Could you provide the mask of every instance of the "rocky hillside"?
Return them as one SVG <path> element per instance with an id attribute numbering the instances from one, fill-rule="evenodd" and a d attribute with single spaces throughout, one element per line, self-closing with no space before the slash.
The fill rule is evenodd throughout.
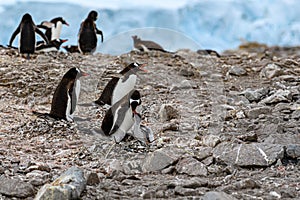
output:
<path id="1" fill-rule="evenodd" d="M 300 48 L 269 47 L 257 44 L 242 45 L 238 50 L 224 52 L 221 57 L 184 50 L 168 53 L 154 51 L 146 53 L 131 52 L 118 56 L 98 54 L 94 55 L 66 54 L 62 53 L 34 55 L 31 60 L 23 59 L 15 50 L 0 48 L 0 114 L 0 199 L 66 198 L 97 199 L 125 199 L 160 198 L 185 199 L 189 197 L 201 197 L 205 199 L 300 199 L 300 193 L 300 130 L 299 126 L 300 110 L 299 80 L 300 70 Z M 130 137 L 116 145 L 111 139 L 99 134 L 99 128 L 107 107 L 97 107 L 92 102 L 98 98 L 109 79 L 128 64 L 134 61 L 147 64 L 148 73 L 140 73 L 137 88 L 142 93 L 142 104 L 138 110 L 143 116 L 142 124 L 152 129 L 156 140 L 151 144 L 146 145 Z M 75 122 L 57 121 L 47 117 L 37 117 L 32 111 L 43 113 L 49 112 L 53 93 L 64 73 L 71 67 L 79 67 L 91 76 L 81 78 L 82 85 L 80 101 L 76 109 Z"/>

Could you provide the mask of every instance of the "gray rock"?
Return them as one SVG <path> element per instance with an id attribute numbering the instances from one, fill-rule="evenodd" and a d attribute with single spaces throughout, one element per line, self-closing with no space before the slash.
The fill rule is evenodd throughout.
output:
<path id="1" fill-rule="evenodd" d="M 176 169 L 178 173 L 182 174 L 186 174 L 192 176 L 207 176 L 208 174 L 208 172 L 206 166 L 194 158 L 191 157 L 180 159 L 176 166 Z"/>
<path id="2" fill-rule="evenodd" d="M 174 163 L 174 162 L 178 160 L 183 153 L 183 152 L 176 149 L 171 149 L 163 148 L 165 149 L 160 149 L 155 151 L 148 154 L 144 161 L 142 168 L 144 172 L 154 171 L 158 171 L 163 169 Z"/>
<path id="3" fill-rule="evenodd" d="M 6 176 L 1 176 L 0 179 L 0 193 L 6 196 L 10 197 L 14 197 L 23 198 L 30 197 L 34 195 L 34 189 L 32 185 L 30 183 L 24 182 L 18 179 L 11 179 L 4 177 Z"/>
<path id="4" fill-rule="evenodd" d="M 269 166 L 275 163 L 278 159 L 282 159 L 284 155 L 284 149 L 282 145 L 262 143 L 243 144 L 239 144 L 233 143 L 225 142 L 218 145 L 213 151 L 213 156 L 218 160 L 226 163 L 229 165 L 235 165 L 243 167 L 264 167 Z"/>
<path id="5" fill-rule="evenodd" d="M 286 148 L 286 153 L 288 157 L 295 159 L 300 158 L 300 145 L 292 144 L 290 146 L 289 144 Z"/>
<path id="6" fill-rule="evenodd" d="M 186 196 L 184 197 L 189 196 L 193 196 L 197 195 L 197 190 L 196 190 L 189 188 L 185 188 L 181 186 L 176 186 L 174 190 L 175 191 L 175 195 Z"/>
<path id="7" fill-rule="evenodd" d="M 100 181 L 99 177 L 97 173 L 88 171 L 89 172 L 84 173 L 86 174 L 86 181 L 87 183 L 85 184 L 90 185 L 96 185 L 100 183 Z"/>
<path id="8" fill-rule="evenodd" d="M 76 167 L 71 167 L 53 182 L 51 184 L 47 184 L 45 185 L 39 190 L 37 196 L 36 194 L 35 200 L 43 200 L 70 199 L 79 199 L 80 195 L 85 188 L 86 186 L 86 182 L 83 171 L 80 168 Z"/>
<path id="9" fill-rule="evenodd" d="M 227 194 L 224 192 L 211 191 L 206 193 L 205 194 L 201 199 L 202 200 L 235 200 L 237 199 L 232 196 L 228 194 Z"/>
<path id="10" fill-rule="evenodd" d="M 271 108 L 266 106 L 262 106 L 262 107 L 253 108 L 247 111 L 246 112 L 246 116 L 251 119 L 255 119 L 259 117 L 259 115 L 264 114 L 271 114 L 272 112 Z"/>
<path id="11" fill-rule="evenodd" d="M 283 71 L 282 71 L 281 67 L 273 63 L 271 63 L 266 66 L 266 67 L 262 69 L 260 73 L 260 77 L 264 77 L 270 79 L 274 78 L 274 77 L 282 75 Z"/>
<path id="12" fill-rule="evenodd" d="M 300 110 L 298 109 L 299 110 L 295 110 L 292 114 L 292 119 L 296 119 L 296 120 L 300 119 Z"/>
<path id="13" fill-rule="evenodd" d="M 123 171 L 123 168 L 120 161 L 116 159 L 107 159 L 103 160 L 101 164 L 103 168 L 108 176 L 113 176 L 119 173 L 119 172 Z"/>
<path id="14" fill-rule="evenodd" d="M 215 135 L 205 135 L 202 139 L 202 144 L 205 146 L 211 147 L 215 147 L 216 145 L 220 143 L 220 139 L 219 136 Z"/>
<path id="15" fill-rule="evenodd" d="M 253 90 L 249 88 L 240 93 L 240 95 L 242 95 L 246 97 L 250 102 L 256 101 L 257 102 L 259 101 L 269 93 L 269 88 L 262 88 L 254 90 Z"/>
<path id="16" fill-rule="evenodd" d="M 228 74 L 232 75 L 241 76 L 248 74 L 247 73 L 247 72 L 244 68 L 237 66 L 233 66 L 229 69 Z"/>
<path id="17" fill-rule="evenodd" d="M 35 186 L 39 186 L 43 185 L 49 181 L 50 179 L 50 175 L 49 173 L 44 171 L 43 171 L 36 170 L 32 171 L 26 174 L 26 177 L 29 179 L 31 184 Z"/>
<path id="18" fill-rule="evenodd" d="M 267 104 L 274 104 L 282 102 L 290 102 L 292 99 L 292 95 L 291 91 L 287 90 L 284 90 L 280 89 L 278 90 L 272 95 L 262 100 L 261 102 Z"/>
<path id="19" fill-rule="evenodd" d="M 264 143 L 268 143 L 284 145 L 296 144 L 300 145 L 300 137 L 298 135 L 284 134 L 270 134 L 264 141 Z"/>
<path id="20" fill-rule="evenodd" d="M 132 160 L 127 160 L 123 162 L 125 163 L 122 163 L 123 167 L 124 174 L 131 175 L 138 174 L 142 173 L 142 165 L 140 159 L 136 159 Z"/>
<path id="21" fill-rule="evenodd" d="M 179 115 L 177 109 L 175 109 L 172 105 L 168 104 L 163 104 L 160 109 L 159 111 L 159 115 L 162 122 L 169 121 L 172 119 L 175 119 L 179 117 Z"/>

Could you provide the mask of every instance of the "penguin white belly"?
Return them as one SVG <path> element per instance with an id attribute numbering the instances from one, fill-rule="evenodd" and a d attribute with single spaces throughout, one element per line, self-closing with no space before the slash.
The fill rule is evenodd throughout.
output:
<path id="1" fill-rule="evenodd" d="M 117 143 L 121 141 L 125 136 L 127 132 L 131 129 L 134 124 L 134 119 L 132 111 L 130 107 L 126 112 L 123 120 L 117 131 L 112 135 Z"/>
<path id="2" fill-rule="evenodd" d="M 60 21 L 58 22 L 57 23 L 55 27 L 54 25 L 51 29 L 52 34 L 51 36 L 51 40 L 60 39 L 60 36 L 62 27 L 62 23 Z"/>
<path id="3" fill-rule="evenodd" d="M 77 79 L 75 83 L 75 90 L 76 98 L 76 102 L 78 102 L 80 93 L 81 83 L 79 79 Z"/>
<path id="4" fill-rule="evenodd" d="M 66 113 L 66 117 L 67 121 L 73 121 L 73 116 L 74 115 L 70 114 L 71 110 L 71 98 L 68 93 L 67 98 L 68 96 L 67 104 Z"/>
<path id="5" fill-rule="evenodd" d="M 137 76 L 135 74 L 131 74 L 125 82 L 122 82 L 122 78 L 121 80 L 120 78 L 116 85 L 116 87 L 113 92 L 112 99 L 112 105 L 119 101 L 121 99 L 126 95 L 132 90 L 134 89 L 136 82 Z"/>

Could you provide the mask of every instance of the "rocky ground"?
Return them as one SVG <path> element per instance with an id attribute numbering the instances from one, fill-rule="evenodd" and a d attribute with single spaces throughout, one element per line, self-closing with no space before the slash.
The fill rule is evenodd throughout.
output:
<path id="1" fill-rule="evenodd" d="M 76 190 L 81 199 L 141 199 L 145 198 L 188 199 L 199 197 L 206 199 L 300 199 L 300 130 L 299 126 L 300 110 L 299 80 L 300 70 L 300 47 L 269 47 L 255 43 L 240 46 L 238 50 L 224 52 L 221 57 L 184 50 L 168 53 L 154 51 L 144 53 L 132 52 L 117 56 L 97 54 L 87 55 L 58 53 L 33 55 L 30 61 L 19 56 L 15 50 L 0 48 L 0 55 L 0 124 L 0 199 L 33 199 L 39 190 L 48 186 L 67 187 L 68 182 L 59 182 L 65 178 L 64 172 L 70 173 L 74 171 Z M 148 73 L 140 73 L 137 86 L 143 97 L 139 111 L 143 116 L 142 123 L 152 129 L 156 140 L 151 144 L 145 145 L 130 137 L 119 144 L 97 133 L 107 107 L 100 107 L 90 104 L 98 98 L 108 80 L 125 66 L 134 61 L 147 64 Z M 53 93 L 64 73 L 71 67 L 79 67 L 91 75 L 82 79 L 82 87 L 80 101 L 77 107 L 75 122 L 58 121 L 45 117 L 38 117 L 31 112 L 49 112 Z M 36 199 L 44 199 L 40 196 Z"/>

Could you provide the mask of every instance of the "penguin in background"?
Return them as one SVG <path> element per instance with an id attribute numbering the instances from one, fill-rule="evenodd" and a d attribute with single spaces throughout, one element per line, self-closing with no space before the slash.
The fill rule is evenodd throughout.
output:
<path id="1" fill-rule="evenodd" d="M 130 64 L 120 72 L 119 71 L 120 77 L 114 77 L 108 82 L 103 91 L 101 95 L 95 102 L 96 104 L 101 105 L 106 105 L 104 104 L 112 105 L 119 101 L 121 99 L 126 95 L 132 90 L 134 89 L 136 83 L 137 77 L 136 72 L 141 71 L 147 72 L 148 71 L 142 68 L 147 64 L 140 64 L 135 62 Z"/>
<path id="2" fill-rule="evenodd" d="M 42 42 L 40 43 L 38 42 L 36 47 L 36 51 L 39 52 L 50 52 L 57 51 L 61 48 L 60 47 L 63 43 L 69 41 L 66 39 L 54 39 L 56 40 L 51 40 L 49 44 L 46 44 Z"/>
<path id="3" fill-rule="evenodd" d="M 119 101 L 112 106 L 106 113 L 104 117 L 101 125 L 101 129 L 106 136 L 110 136 L 114 138 L 115 142 L 118 143 L 124 138 L 126 134 L 133 126 L 135 122 L 135 119 L 136 109 L 141 103 L 141 97 L 140 92 L 136 90 L 132 90 L 125 96 Z"/>
<path id="4" fill-rule="evenodd" d="M 68 121 L 73 121 L 73 116 L 79 96 L 80 92 L 80 82 L 79 78 L 83 76 L 87 76 L 88 74 L 80 70 L 79 68 L 73 67 L 65 74 L 56 89 L 54 93 L 51 106 L 51 110 L 49 115 L 54 118 L 60 119 L 64 119 Z"/>
<path id="5" fill-rule="evenodd" d="M 146 52 L 153 50 L 161 51 L 163 52 L 167 52 L 162 46 L 152 41 L 145 40 L 141 40 L 138 36 L 134 35 L 135 36 L 132 36 L 134 48 L 136 50 Z"/>
<path id="6" fill-rule="evenodd" d="M 35 33 L 39 34 L 46 42 L 48 45 L 49 41 L 45 35 L 40 31 L 34 23 L 30 14 L 26 13 L 27 14 L 23 15 L 22 19 L 19 25 L 12 35 L 8 46 L 11 47 L 14 40 L 16 36 L 20 33 L 19 44 L 18 49 L 20 53 L 24 53 L 27 54 L 27 59 L 29 59 L 31 54 L 35 53 L 36 37 Z"/>
<path id="7" fill-rule="evenodd" d="M 79 51 L 83 54 L 90 53 L 94 53 L 95 49 L 96 51 L 97 43 L 97 34 L 100 34 L 101 36 L 101 42 L 103 42 L 103 34 L 101 30 L 97 29 L 95 22 L 97 20 L 98 14 L 97 12 L 93 10 L 88 15 L 88 16 L 81 24 L 78 36 L 78 45 Z"/>
<path id="8" fill-rule="evenodd" d="M 46 30 L 45 34 L 49 41 L 56 40 L 56 39 L 60 39 L 61 30 L 63 25 L 69 26 L 69 24 L 61 17 L 57 17 L 53 19 L 50 22 L 46 21 L 41 22 L 41 24 L 36 26 L 39 28 L 41 28 Z"/>

